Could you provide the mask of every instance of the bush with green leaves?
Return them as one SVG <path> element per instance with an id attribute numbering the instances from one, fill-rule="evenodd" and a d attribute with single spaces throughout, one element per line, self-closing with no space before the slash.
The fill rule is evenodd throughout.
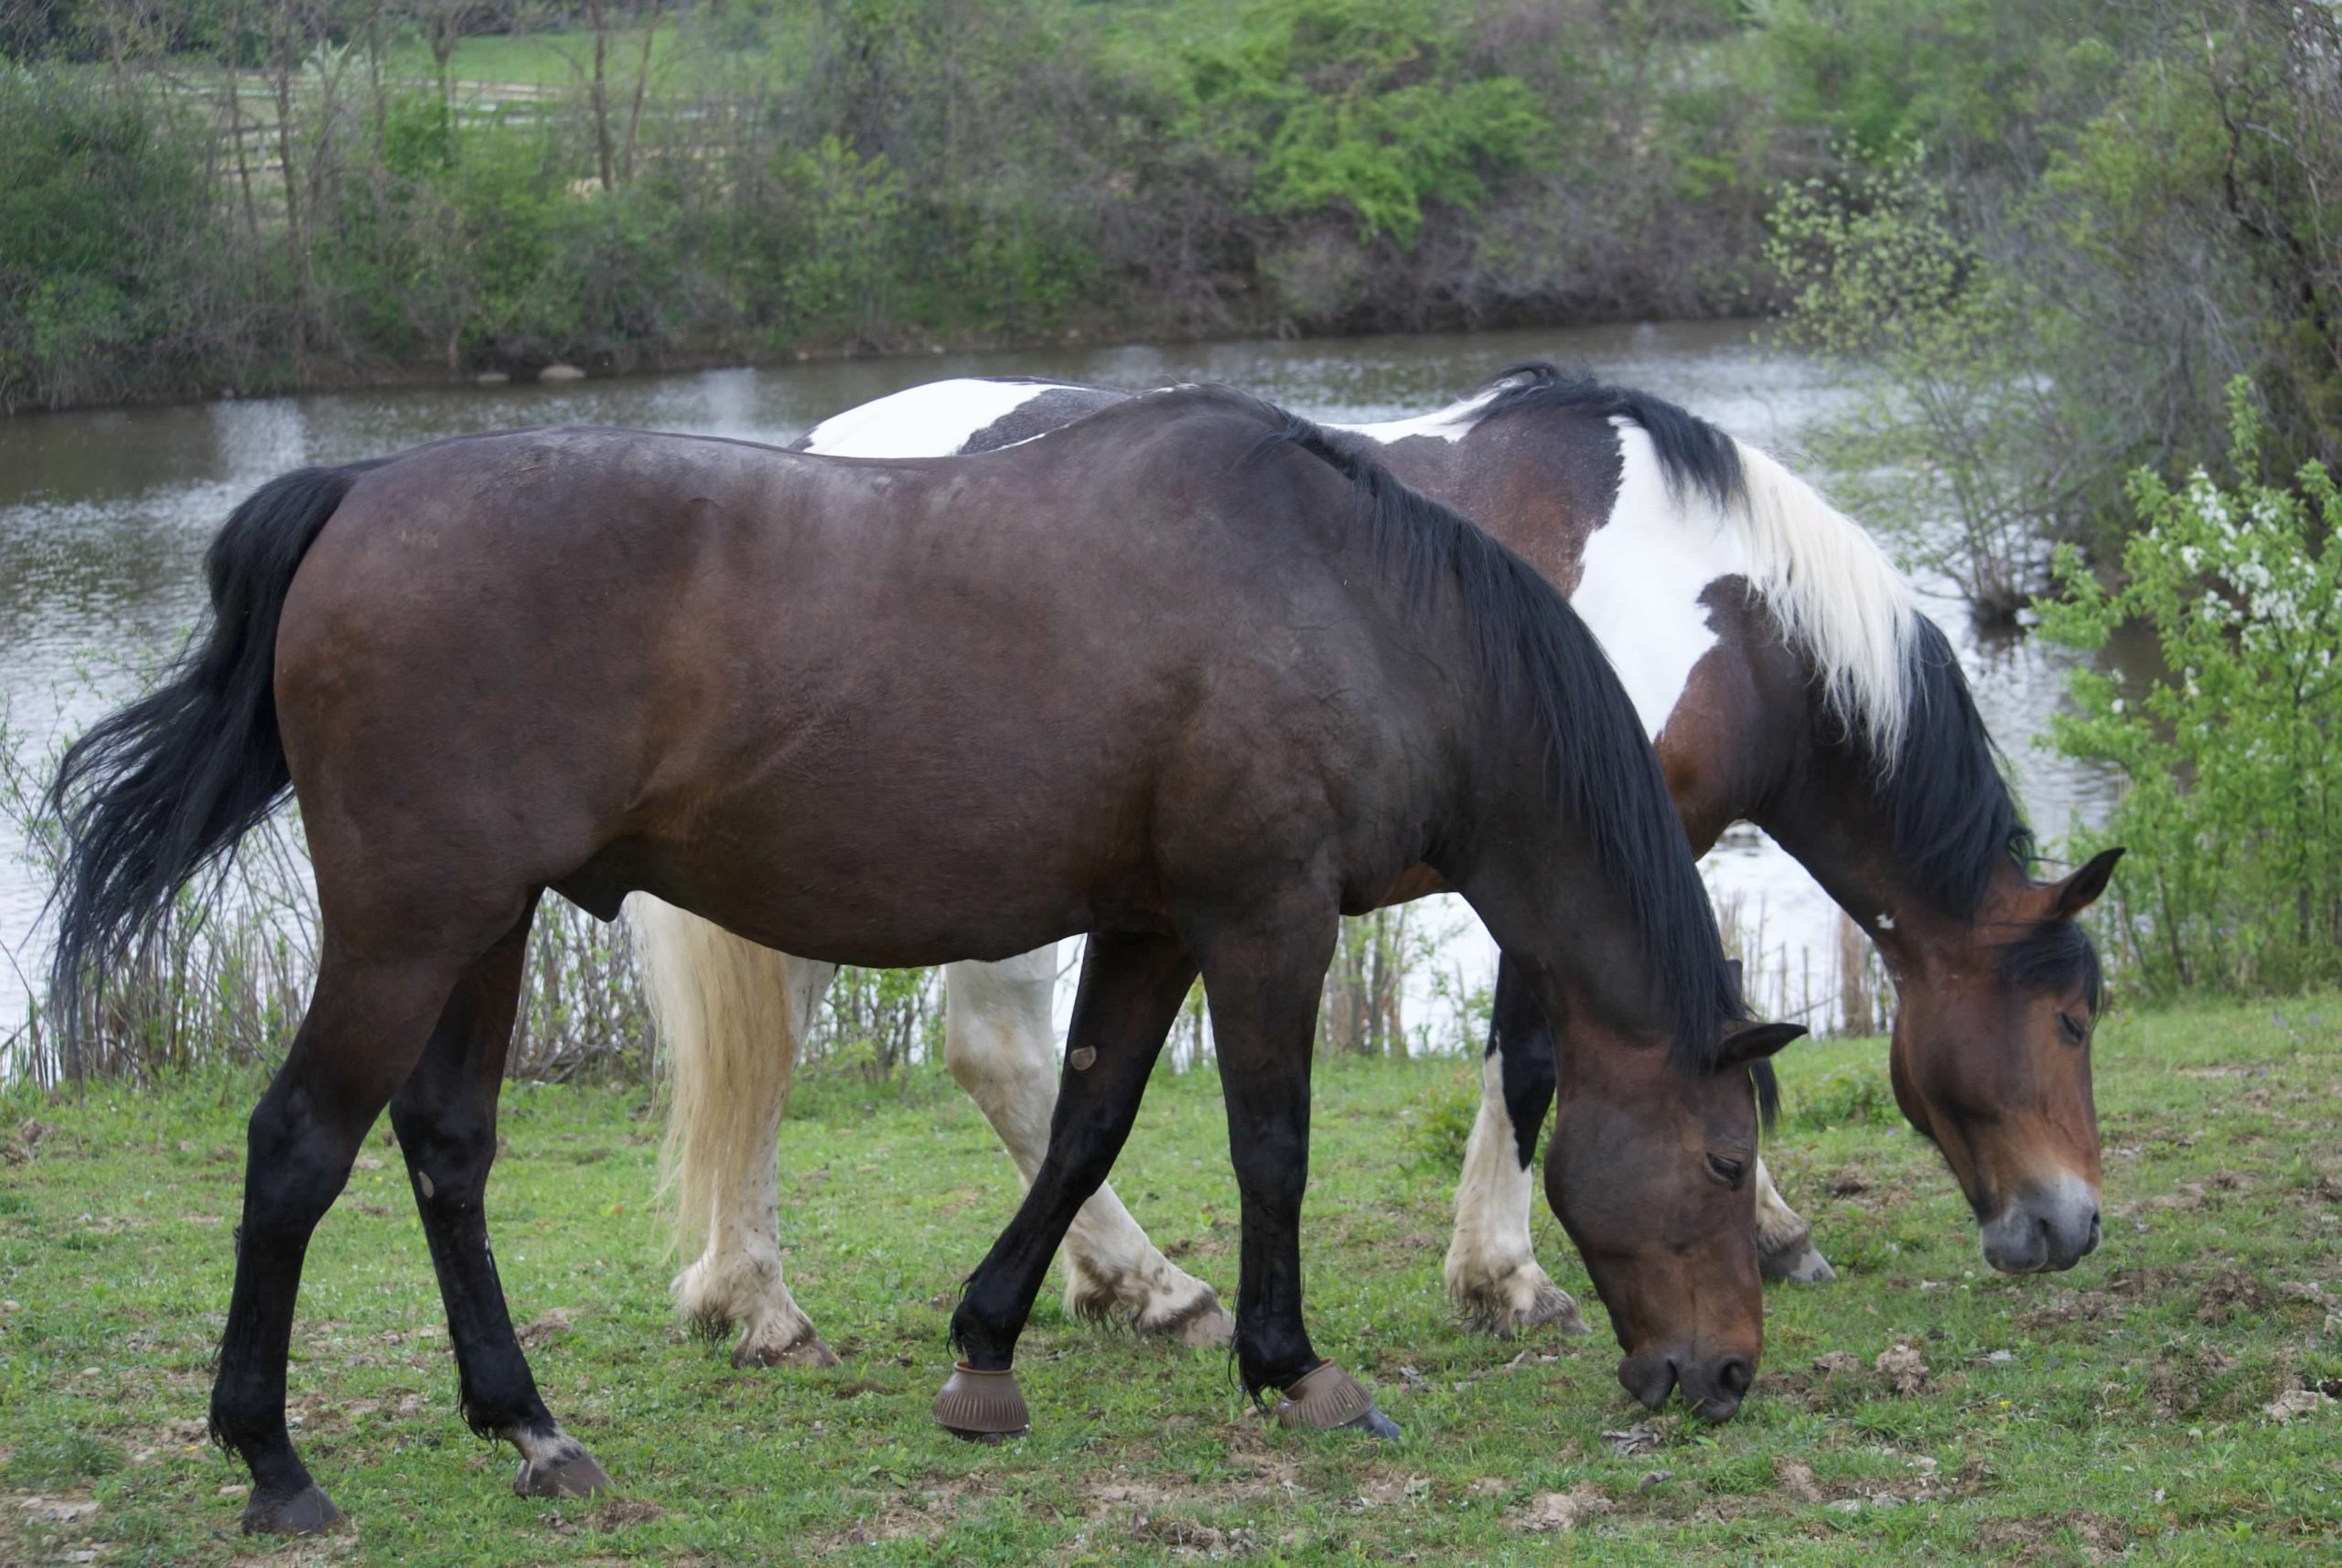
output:
<path id="1" fill-rule="evenodd" d="M 2135 622 L 2153 634 L 2156 657 L 2151 669 L 2077 668 L 2069 677 L 2071 709 L 2055 717 L 2048 743 L 2071 758 L 2112 766 L 2124 784 L 2121 800 L 2103 827 L 2076 833 L 2077 854 L 2119 842 L 2131 853 L 2098 917 L 2133 983 L 2154 999 L 2192 991 L 2284 992 L 2342 980 L 2342 490 L 2321 463 L 2302 466 L 2290 487 L 2263 478 L 2263 425 L 2248 382 L 2230 384 L 2231 478 L 2225 486 L 2199 467 L 2176 489 L 2142 469 L 2130 485 L 2139 525 L 2123 550 L 2122 585 L 2108 588 L 2070 547 L 2057 554 L 2058 596 L 2038 605 L 2045 635 L 2077 649 L 2102 650 L 2118 628 Z"/>

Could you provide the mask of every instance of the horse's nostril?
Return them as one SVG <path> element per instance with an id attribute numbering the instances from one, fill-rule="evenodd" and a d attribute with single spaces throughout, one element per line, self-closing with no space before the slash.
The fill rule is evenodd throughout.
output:
<path id="1" fill-rule="evenodd" d="M 2094 1208 L 2091 1213 L 2085 1251 L 2094 1251 L 2100 1244 L 2101 1238 L 2101 1227 L 2100 1211 Z"/>
<path id="2" fill-rule="evenodd" d="M 1719 1366 L 1715 1374 L 1718 1384 L 1735 1398 L 1745 1396 L 1754 1382 L 1754 1367 L 1746 1358 L 1734 1357 L 1727 1359 Z"/>

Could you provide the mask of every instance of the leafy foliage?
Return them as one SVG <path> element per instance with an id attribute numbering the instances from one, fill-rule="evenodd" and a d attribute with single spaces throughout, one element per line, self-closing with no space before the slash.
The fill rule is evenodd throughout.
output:
<path id="1" fill-rule="evenodd" d="M 2199 467 L 2175 489 L 2145 469 L 2131 481 L 2140 526 L 2123 549 L 2122 585 L 2106 588 L 2070 548 L 2058 554 L 2060 596 L 2040 605 L 2045 633 L 2075 647 L 2100 649 L 2126 623 L 2141 622 L 2155 639 L 2152 667 L 2118 674 L 2082 665 L 2070 676 L 2072 710 L 2053 720 L 2052 742 L 2066 756 L 2117 768 L 2127 789 L 2104 828 L 2079 835 L 2083 849 L 2121 842 L 2132 851 L 2102 918 L 2142 989 L 2159 997 L 2204 987 L 2234 992 L 2296 989 L 2342 977 L 2342 493 L 2323 464 L 2305 464 L 2292 489 L 2264 480 L 2264 424 L 2246 381 L 2229 387 L 2232 482 L 2224 486 Z"/>

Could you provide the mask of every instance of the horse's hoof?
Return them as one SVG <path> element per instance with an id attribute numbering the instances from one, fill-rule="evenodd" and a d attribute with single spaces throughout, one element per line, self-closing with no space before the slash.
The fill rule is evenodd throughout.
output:
<path id="1" fill-rule="evenodd" d="M 825 1368 L 840 1365 L 840 1358 L 815 1335 L 809 1333 L 789 1344 L 778 1347 L 754 1345 L 745 1337 L 733 1352 L 730 1359 L 736 1368 Z"/>
<path id="2" fill-rule="evenodd" d="M 1570 1337 L 1585 1337 L 1591 1333 L 1574 1297 L 1567 1292 L 1549 1283 L 1538 1290 L 1531 1305 L 1518 1318 L 1515 1332 L 1551 1324 L 1561 1334 Z"/>
<path id="3" fill-rule="evenodd" d="M 1325 1430 L 1357 1429 L 1379 1438 L 1396 1438 L 1400 1429 L 1377 1409 L 1366 1386 L 1331 1361 L 1321 1361 L 1318 1366 L 1285 1390 L 1273 1410 L 1274 1420 L 1286 1428 Z"/>
<path id="4" fill-rule="evenodd" d="M 1760 1260 L 1760 1272 L 1764 1281 L 1777 1283 L 1823 1283 L 1836 1279 L 1835 1271 L 1812 1244 L 1809 1236 L 1778 1251 L 1763 1254 Z"/>
<path id="5" fill-rule="evenodd" d="M 1234 1319 L 1214 1294 L 1208 1293 L 1187 1308 L 1171 1316 L 1154 1322 L 1141 1320 L 1140 1332 L 1173 1340 L 1191 1348 L 1207 1348 L 1228 1345 L 1233 1340 Z"/>
<path id="6" fill-rule="evenodd" d="M 1029 1431 L 1029 1412 L 1012 1369 L 979 1370 L 962 1361 L 938 1394 L 931 1409 L 935 1421 L 955 1435 L 969 1441 L 994 1443 Z"/>
<path id="7" fill-rule="evenodd" d="M 571 1444 L 566 1451 L 524 1461 L 513 1482 L 516 1495 L 536 1498 L 585 1498 L 613 1490 L 613 1483 L 601 1466 L 581 1446 Z"/>
<path id="8" fill-rule="evenodd" d="M 248 1534 L 301 1535 L 318 1533 L 340 1524 L 346 1517 L 313 1482 L 290 1498 L 273 1498 L 254 1493 L 242 1514 L 242 1528 Z"/>

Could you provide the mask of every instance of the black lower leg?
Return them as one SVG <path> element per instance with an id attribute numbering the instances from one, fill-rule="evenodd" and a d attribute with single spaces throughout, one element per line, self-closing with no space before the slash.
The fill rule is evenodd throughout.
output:
<path id="1" fill-rule="evenodd" d="M 951 1337 L 971 1367 L 986 1371 L 1005 1370 L 1053 1257 L 1078 1211 L 1107 1177 L 1134 1120 L 1144 1090 L 1169 1028 L 1196 976 L 1195 962 L 1176 939 L 1107 935 L 1089 939 L 1048 1148 L 1017 1213 L 974 1273 L 952 1317 Z"/>
<path id="2" fill-rule="evenodd" d="M 372 971 L 350 964 L 329 950 L 311 1005 L 286 1060 L 250 1119 L 242 1213 L 236 1235 L 236 1273 L 210 1402 L 209 1425 L 215 1438 L 244 1460 L 253 1479 L 243 1522 L 251 1530 L 297 1533 L 331 1524 L 339 1515 L 311 1478 L 293 1447 L 285 1420 L 286 1365 L 302 1270 L 310 1236 L 343 1187 L 366 1132 L 415 1058 L 428 1007 L 437 1005 L 436 987 L 428 970 Z"/>
<path id="3" fill-rule="evenodd" d="M 1528 1170 L 1533 1165 L 1538 1137 L 1552 1107 L 1556 1080 L 1555 1039 L 1552 1027 L 1520 961 L 1508 955 L 1500 958 L 1492 1013 L 1488 1051 L 1499 1056 L 1505 1102 L 1521 1169 Z"/>
<path id="4" fill-rule="evenodd" d="M 467 1423 L 484 1437 L 553 1425 L 514 1334 L 489 1243 L 483 1197 L 497 1147 L 497 1105 L 525 942 L 525 922 L 520 940 L 508 938 L 459 983 L 448 1000 L 420 1063 L 392 1101 L 391 1112 L 444 1300 L 458 1373 L 461 1411 Z"/>
<path id="5" fill-rule="evenodd" d="M 1228 1121 L 1230 1152 L 1241 1202 L 1241 1254 L 1235 1345 L 1241 1377 L 1252 1395 L 1289 1389 L 1320 1364 L 1303 1323 L 1299 1223 L 1307 1178 L 1311 1056 L 1323 976 L 1337 923 L 1328 910 L 1321 920 L 1297 918 L 1274 922 L 1241 939 L 1223 937 L 1206 953 L 1205 976 Z"/>
<path id="6" fill-rule="evenodd" d="M 527 918 L 468 971 L 450 996 L 421 1063 L 393 1099 L 391 1110 L 443 1296 L 458 1374 L 460 1409 L 475 1433 L 512 1442 L 525 1458 L 518 1487 L 524 1494 L 552 1496 L 600 1490 L 608 1481 L 584 1448 L 564 1434 L 541 1398 L 517 1338 L 494 1260 L 485 1214 L 484 1195 L 497 1147 L 497 1104 L 525 960 Z"/>

